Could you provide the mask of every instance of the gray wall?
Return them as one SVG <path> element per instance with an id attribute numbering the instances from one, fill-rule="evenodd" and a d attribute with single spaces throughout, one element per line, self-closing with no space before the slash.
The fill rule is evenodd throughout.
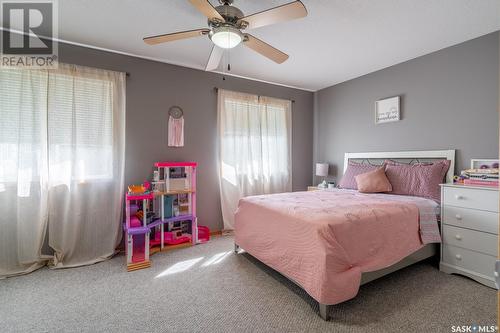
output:
<path id="1" fill-rule="evenodd" d="M 198 194 L 197 198 L 199 223 L 208 226 L 213 230 L 222 230 L 222 222 L 216 164 L 216 151 L 217 97 L 213 87 L 222 88 L 262 95 L 295 100 L 292 107 L 293 173 L 293 190 L 305 189 L 312 179 L 313 115 L 313 93 L 229 76 L 223 81 L 221 75 L 92 49 L 65 44 L 59 44 L 59 57 L 62 62 L 131 73 L 127 79 L 126 148 L 125 184 L 139 183 L 151 177 L 153 163 L 160 160 L 198 161 Z M 171 105 L 178 105 L 183 108 L 185 115 L 185 148 L 167 148 L 167 111 Z"/>
<path id="2" fill-rule="evenodd" d="M 499 32 L 491 34 L 360 77 L 319 91 L 315 95 L 316 104 L 314 110 L 317 117 L 315 121 L 315 161 L 328 161 L 338 169 L 331 176 L 342 175 L 343 157 L 345 152 L 456 149 L 457 171 L 470 166 L 470 158 L 498 158 L 498 140 L 499 120 L 498 116 L 499 66 Z M 374 102 L 379 99 L 396 95 L 402 96 L 402 119 L 398 122 L 374 125 Z"/>

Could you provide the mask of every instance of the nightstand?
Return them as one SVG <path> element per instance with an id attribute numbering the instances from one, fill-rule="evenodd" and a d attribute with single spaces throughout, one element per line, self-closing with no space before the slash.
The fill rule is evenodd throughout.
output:
<path id="1" fill-rule="evenodd" d="M 490 287 L 495 288 L 494 272 L 496 259 L 498 251 L 498 228 L 499 206 L 499 195 L 498 188 L 491 187 L 469 186 L 457 184 L 441 184 L 441 233 L 443 240 L 441 252 L 440 270 L 450 274 L 454 273 L 464 275 Z"/>
<path id="2" fill-rule="evenodd" d="M 308 186 L 307 189 L 307 191 L 314 191 L 319 190 L 321 189 L 316 186 Z"/>

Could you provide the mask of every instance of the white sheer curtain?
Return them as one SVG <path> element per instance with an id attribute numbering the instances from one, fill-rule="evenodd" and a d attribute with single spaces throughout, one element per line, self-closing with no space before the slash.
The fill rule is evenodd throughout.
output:
<path id="1" fill-rule="evenodd" d="M 234 215 L 240 198 L 251 195 L 264 194 L 291 191 L 292 185 L 291 144 L 291 102 L 287 100 L 252 95 L 219 89 L 218 95 L 219 171 L 222 212 L 225 230 L 231 230 L 234 226 Z"/>
<path id="2" fill-rule="evenodd" d="M 47 72 L 37 71 L 6 70 L 0 68 L 0 277 L 32 271 L 42 266 L 44 261 L 41 255 L 41 248 L 46 229 L 48 211 L 47 206 L 48 199 L 47 168 L 47 152 L 46 137 L 47 129 L 45 120 L 47 115 Z"/>
<path id="3" fill-rule="evenodd" d="M 63 64 L 56 70 L 18 70 L 0 69 L 0 212 L 0 277 L 26 273 L 49 262 L 53 268 L 66 267 L 95 263 L 112 255 L 121 236 L 120 221 L 123 192 L 124 148 L 125 138 L 125 74 L 121 73 Z M 40 254 L 45 238 L 53 252 L 47 255 Z"/>
<path id="4" fill-rule="evenodd" d="M 65 267 L 89 264 L 106 259 L 113 255 L 116 247 L 121 238 L 121 225 L 120 220 L 124 187 L 125 115 L 125 73 L 121 73 L 84 67 L 63 66 L 57 75 L 49 75 L 48 114 L 49 168 L 49 219 L 48 236 L 49 246 L 55 251 L 53 263 L 55 267 Z"/>

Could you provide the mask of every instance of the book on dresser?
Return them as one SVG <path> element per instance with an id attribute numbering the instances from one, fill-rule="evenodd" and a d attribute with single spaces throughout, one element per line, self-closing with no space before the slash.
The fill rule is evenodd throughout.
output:
<path id="1" fill-rule="evenodd" d="M 490 287 L 495 288 L 495 264 L 498 252 L 498 228 L 499 206 L 499 195 L 498 188 L 492 187 L 463 185 L 459 184 L 441 184 L 441 232 L 443 240 L 441 250 L 440 270 L 450 274 L 454 273 L 466 276 Z"/>

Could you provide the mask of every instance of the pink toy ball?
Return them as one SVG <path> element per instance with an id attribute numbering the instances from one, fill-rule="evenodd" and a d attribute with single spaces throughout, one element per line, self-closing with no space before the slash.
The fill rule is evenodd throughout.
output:
<path id="1" fill-rule="evenodd" d="M 146 181 L 143 183 L 143 185 L 147 191 L 148 190 L 152 187 L 151 186 L 150 182 Z"/>

